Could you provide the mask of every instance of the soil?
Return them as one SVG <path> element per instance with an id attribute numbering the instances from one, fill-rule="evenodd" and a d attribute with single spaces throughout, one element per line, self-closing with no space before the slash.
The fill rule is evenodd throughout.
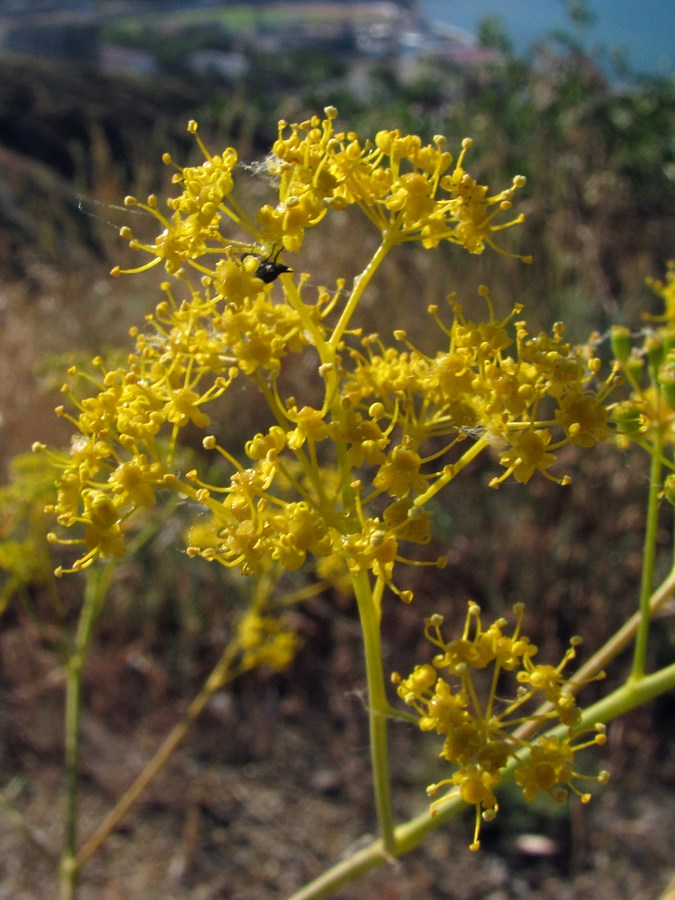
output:
<path id="1" fill-rule="evenodd" d="M 274 900 L 288 896 L 354 848 L 363 845 L 374 826 L 367 756 L 366 718 L 360 694 L 345 686 L 350 681 L 362 687 L 356 630 L 343 623 L 327 657 L 306 646 L 289 677 L 248 675 L 232 690 L 217 694 L 182 746 L 121 825 L 84 869 L 79 900 Z M 664 754 L 672 727 L 666 708 L 649 707 L 613 725 L 601 765 L 613 770 L 613 782 L 595 790 L 591 804 L 529 808 L 507 796 L 495 823 L 484 830 L 482 851 L 470 853 L 471 813 L 441 828 L 413 853 L 376 870 L 334 896 L 348 900 L 369 897 L 385 900 L 551 898 L 653 900 L 672 895 L 673 861 L 672 823 L 675 819 L 675 768 Z M 0 816 L 0 900 L 58 898 L 57 860 L 61 842 L 64 788 L 61 717 L 63 680 L 57 659 L 42 647 L 28 624 L 17 621 L 1 638 L 4 687 L 1 715 L 4 782 L 42 849 L 33 845 L 4 814 Z M 132 645 L 114 658 L 101 654 L 90 667 L 83 727 L 80 809 L 80 838 L 88 835 L 144 765 L 188 701 L 149 655 Z M 401 821 L 426 807 L 425 785 L 439 777 L 436 742 L 407 725 L 393 723 L 391 753 L 396 809 Z M 661 740 L 649 732 L 662 721 Z"/>

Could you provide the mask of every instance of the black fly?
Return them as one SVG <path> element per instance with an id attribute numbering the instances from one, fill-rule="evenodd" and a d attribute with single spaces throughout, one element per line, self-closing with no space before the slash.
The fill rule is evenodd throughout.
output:
<path id="1" fill-rule="evenodd" d="M 279 249 L 275 255 L 261 261 L 255 272 L 255 276 L 261 280 L 266 284 L 269 284 L 276 280 L 281 274 L 289 273 L 294 270 L 277 261 L 281 251 Z"/>

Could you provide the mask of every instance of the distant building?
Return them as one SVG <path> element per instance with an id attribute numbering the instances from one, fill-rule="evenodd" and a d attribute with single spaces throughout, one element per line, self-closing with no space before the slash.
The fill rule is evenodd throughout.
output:
<path id="1" fill-rule="evenodd" d="M 157 64 L 153 55 L 146 51 L 138 49 L 105 44 L 100 45 L 99 58 L 99 66 L 103 71 L 113 73 L 123 73 L 135 75 L 148 76 L 156 74 L 157 70 Z"/>
<path id="2" fill-rule="evenodd" d="M 215 75 L 226 81 L 236 79 L 247 73 L 249 66 L 249 61 L 244 53 L 236 52 L 205 49 L 193 52 L 188 58 L 188 66 L 194 73 L 202 75 Z"/>
<path id="3" fill-rule="evenodd" d="M 312 52 L 337 55 L 356 68 L 355 81 L 361 80 L 359 63 L 364 60 L 383 61 L 398 68 L 399 77 L 410 81 L 429 61 L 442 60 L 469 67 L 500 61 L 499 51 L 478 46 L 475 37 L 462 30 L 424 19 L 414 3 L 393 2 L 389 0 L 338 2 L 316 3 L 313 16 L 298 15 L 305 9 L 301 2 L 288 2 L 288 18 L 266 17 L 266 6 L 250 7 L 261 12 L 259 17 L 254 16 L 253 29 L 241 31 L 236 51 L 221 46 L 205 47 L 190 53 L 186 61 L 190 70 L 201 75 L 212 74 L 227 82 L 247 75 L 254 53 L 280 54 L 310 48 Z M 151 42 L 144 49 L 101 44 L 100 23 L 106 19 L 104 5 L 75 0 L 69 9 L 53 0 L 44 0 L 41 9 L 31 3 L 32 12 L 23 12 L 23 3 L 4 10 L 0 0 L 0 52 L 65 60 L 138 75 L 154 75 L 160 67 Z M 170 21 L 169 10 L 190 6 L 185 0 L 165 0 L 163 29 L 179 43 L 183 30 L 193 32 L 198 26 L 186 27 L 179 17 Z M 211 6 L 210 0 L 193 0 L 196 7 Z M 219 34 L 219 26 L 204 24 L 203 29 Z M 129 15 L 134 6 L 129 2 Z"/>

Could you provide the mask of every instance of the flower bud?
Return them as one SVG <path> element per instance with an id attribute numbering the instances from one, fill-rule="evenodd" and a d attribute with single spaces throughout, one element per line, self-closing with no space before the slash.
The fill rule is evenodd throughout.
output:
<path id="1" fill-rule="evenodd" d="M 651 367 L 653 372 L 657 372 L 658 368 L 664 362 L 665 351 L 662 338 L 658 335 L 652 334 L 645 340 L 645 349 Z"/>
<path id="2" fill-rule="evenodd" d="M 611 412 L 611 420 L 621 434 L 630 435 L 638 435 L 644 430 L 644 419 L 639 406 L 635 403 L 631 401 L 625 401 L 615 405 Z"/>
<path id="3" fill-rule="evenodd" d="M 626 372 L 636 381 L 640 381 L 644 367 L 644 362 L 643 358 L 632 354 L 624 365 Z"/>
<path id="4" fill-rule="evenodd" d="M 669 474 L 664 481 L 664 487 L 663 494 L 665 498 L 671 505 L 675 506 L 675 474 Z"/>
<path id="5" fill-rule="evenodd" d="M 671 352 L 666 359 L 665 363 L 659 367 L 657 379 L 662 392 L 663 398 L 671 410 L 675 410 L 675 353 Z"/>
<path id="6" fill-rule="evenodd" d="M 627 327 L 620 325 L 613 325 L 610 331 L 610 342 L 613 355 L 615 359 L 624 364 L 629 360 L 631 348 L 631 332 Z"/>

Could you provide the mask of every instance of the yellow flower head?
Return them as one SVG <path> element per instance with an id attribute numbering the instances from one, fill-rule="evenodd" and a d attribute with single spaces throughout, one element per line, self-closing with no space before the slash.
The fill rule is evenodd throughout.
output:
<path id="1" fill-rule="evenodd" d="M 675 262 L 670 261 L 664 280 L 648 279 L 648 284 L 664 303 L 664 311 L 659 315 L 644 314 L 649 326 L 634 335 L 624 326 L 615 326 L 610 333 L 612 350 L 629 386 L 629 397 L 611 408 L 610 417 L 621 446 L 635 442 L 654 457 L 659 458 L 672 469 L 667 454 L 663 454 L 664 446 L 673 446 L 675 442 L 675 320 Z M 594 415 L 591 410 L 589 421 Z"/>
<path id="2" fill-rule="evenodd" d="M 574 770 L 574 754 L 583 747 L 604 743 L 604 729 L 598 726 L 594 737 L 586 742 L 574 743 L 579 714 L 574 691 L 562 671 L 574 655 L 580 639 L 574 639 L 557 667 L 535 663 L 537 649 L 522 632 L 524 609 L 522 605 L 515 606 L 516 625 L 509 632 L 506 619 L 498 619 L 485 628 L 478 605 L 469 603 L 462 636 L 448 641 L 443 634 L 443 616 L 435 615 L 425 620 L 425 635 L 438 651 L 430 664 L 418 665 L 406 679 L 394 672 L 392 679 L 402 700 L 420 716 L 418 725 L 422 731 L 434 731 L 444 738 L 440 756 L 457 768 L 449 778 L 427 788 L 432 796 L 443 786 L 458 786 L 463 800 L 476 807 L 476 824 L 472 849 L 479 849 L 480 821 L 494 817 L 497 807 L 494 790 L 502 780 L 503 770 L 511 757 L 516 763 L 515 778 L 529 801 L 541 790 L 559 798 L 562 788 L 571 789 L 586 801 L 590 795 L 580 793 L 573 782 L 584 777 Z M 525 738 L 524 726 L 535 733 L 550 725 L 556 719 L 568 728 L 565 737 Z M 508 697 L 503 680 L 504 673 L 510 673 L 515 682 L 513 698 Z M 432 803 L 432 813 L 443 800 Z M 596 780 L 607 780 L 605 773 Z"/>
<path id="3" fill-rule="evenodd" d="M 373 140 L 361 141 L 356 133 L 335 132 L 334 122 L 338 112 L 328 107 L 325 120 L 315 117 L 301 124 L 288 126 L 283 121 L 267 167 L 279 180 L 279 202 L 275 207 L 266 206 L 261 217 L 263 239 L 283 245 L 288 250 L 298 250 L 306 228 L 319 223 L 330 207 L 341 209 L 349 205 L 357 204 L 392 244 L 411 239 L 420 240 L 426 248 L 436 247 L 442 239 L 459 244 L 474 254 L 482 252 L 486 244 L 493 245 L 492 233 L 521 221 L 522 216 L 498 225 L 494 221 L 499 213 L 510 209 L 514 191 L 524 185 L 525 179 L 520 176 L 515 178 L 511 187 L 494 196 L 488 196 L 488 188 L 477 184 L 463 169 L 464 158 L 472 142 L 465 139 L 454 169 L 448 174 L 453 161 L 442 135 L 426 146 L 417 135 L 404 135 L 398 130 L 379 132 Z"/>

